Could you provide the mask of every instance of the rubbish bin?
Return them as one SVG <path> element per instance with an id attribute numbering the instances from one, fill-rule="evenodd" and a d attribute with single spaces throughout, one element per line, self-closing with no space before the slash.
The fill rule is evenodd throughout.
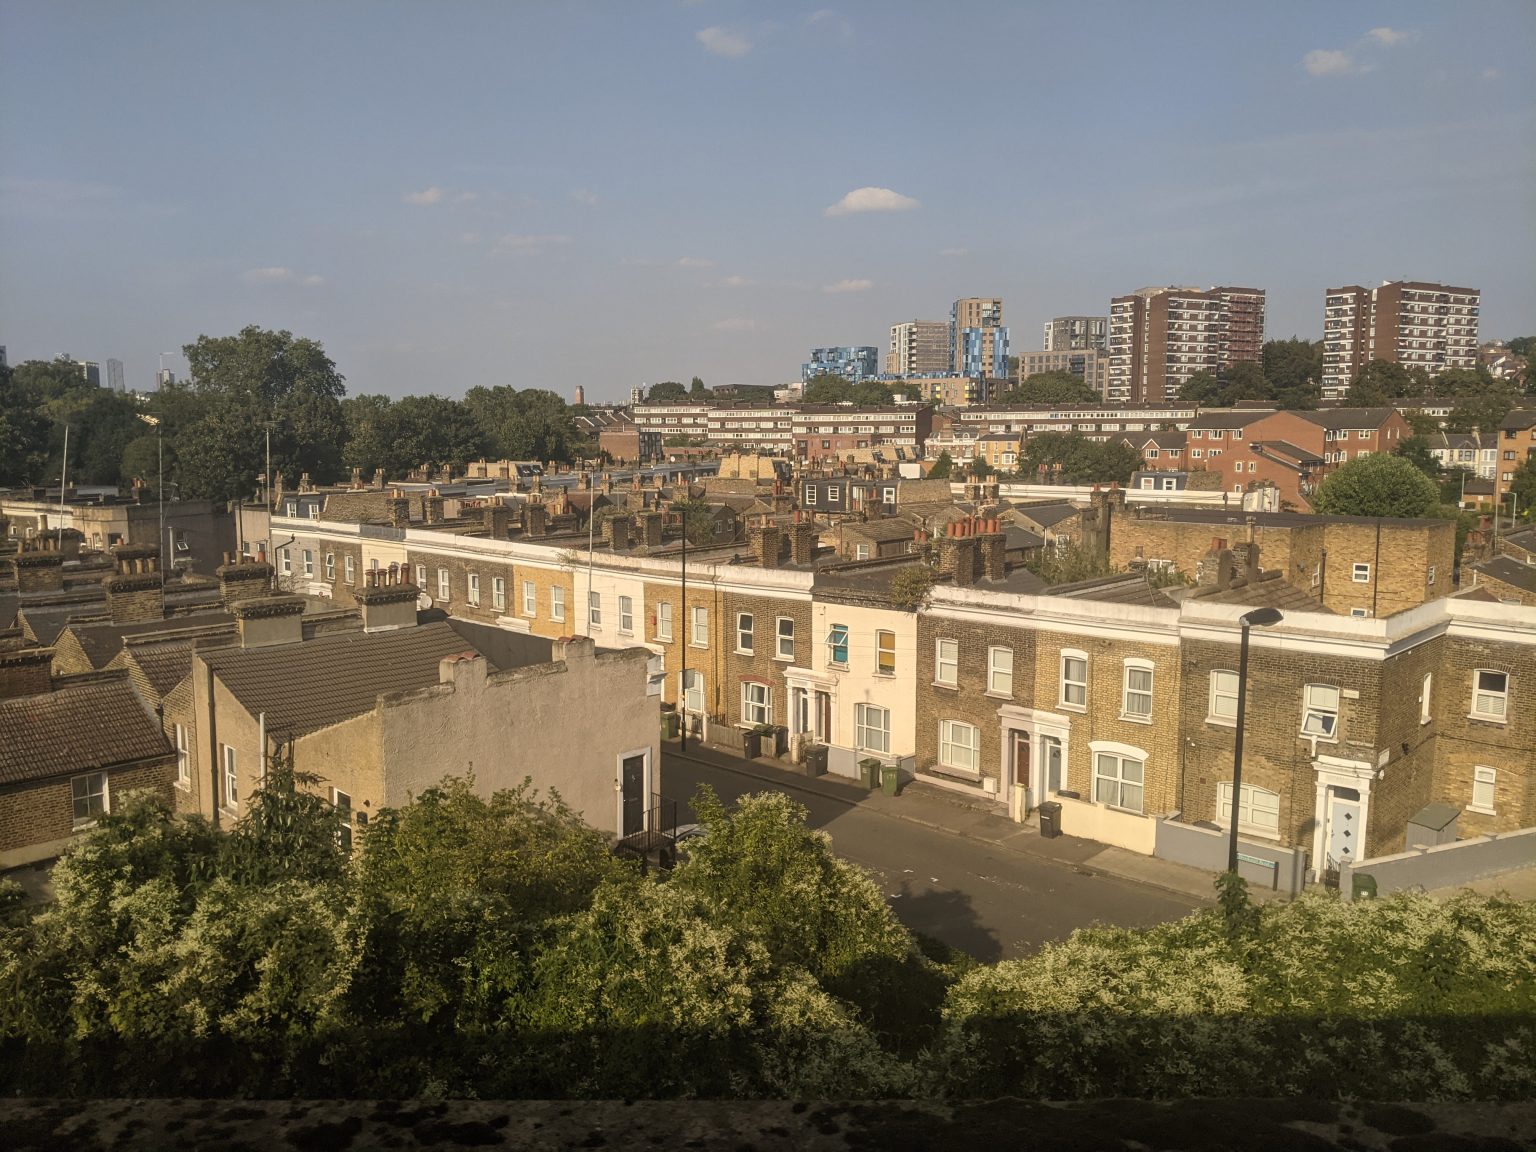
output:
<path id="1" fill-rule="evenodd" d="M 1352 873 L 1352 899 L 1356 900 L 1377 898 L 1378 888 L 1376 878 L 1370 874 Z"/>
<path id="2" fill-rule="evenodd" d="M 789 751 L 789 728 L 784 725 L 773 725 L 773 756 L 782 757 Z"/>
<path id="3" fill-rule="evenodd" d="M 877 758 L 865 758 L 860 761 L 861 779 L 865 788 L 872 791 L 879 786 L 881 763 Z"/>
<path id="4" fill-rule="evenodd" d="M 824 745 L 814 745 L 807 749 L 803 766 L 805 775 L 815 777 L 826 774 L 828 763 L 828 748 Z"/>
<path id="5" fill-rule="evenodd" d="M 680 726 L 680 718 L 675 711 L 661 712 L 661 730 L 662 738 L 666 740 L 674 740 L 678 738 Z"/>
<path id="6" fill-rule="evenodd" d="M 754 730 L 747 730 L 742 733 L 743 749 L 743 756 L 747 759 L 756 759 L 761 755 L 762 747 L 762 737 L 760 733 Z"/>
<path id="7" fill-rule="evenodd" d="M 1039 805 L 1040 831 L 1041 837 L 1052 838 L 1059 837 L 1061 833 L 1061 826 L 1060 822 L 1061 810 L 1060 802 L 1048 801 Z"/>
<path id="8" fill-rule="evenodd" d="M 900 769 L 893 765 L 881 765 L 881 790 L 885 795 L 894 797 L 898 795 L 900 787 Z"/>

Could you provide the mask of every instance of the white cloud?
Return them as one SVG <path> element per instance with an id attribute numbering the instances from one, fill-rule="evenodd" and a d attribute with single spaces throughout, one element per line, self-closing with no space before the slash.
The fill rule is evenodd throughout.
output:
<path id="1" fill-rule="evenodd" d="M 944 257 L 954 257 L 963 256 L 969 254 L 969 249 L 962 247 L 956 247 L 942 249 L 939 254 Z"/>
<path id="2" fill-rule="evenodd" d="M 873 281 L 864 278 L 844 279 L 832 284 L 824 286 L 821 291 L 828 294 L 863 292 L 873 287 Z"/>
<path id="3" fill-rule="evenodd" d="M 1385 46 L 1393 46 L 1414 38 L 1414 32 L 1388 27 L 1379 27 L 1371 29 L 1368 33 L 1368 37 L 1378 43 Z"/>
<path id="4" fill-rule="evenodd" d="M 437 186 L 431 186 L 424 190 L 405 194 L 403 199 L 406 204 L 417 206 L 427 206 L 436 204 L 441 201 L 444 195 L 444 190 Z"/>
<path id="5" fill-rule="evenodd" d="M 463 191 L 456 194 L 453 198 L 455 203 L 468 203 L 473 202 L 479 199 L 479 193 L 474 191 Z"/>
<path id="6" fill-rule="evenodd" d="M 310 287 L 318 286 L 324 283 L 324 278 L 316 274 L 301 275 L 286 266 L 268 266 L 249 269 L 241 274 L 241 279 L 248 283 L 261 284 L 276 284 L 295 283 Z"/>
<path id="7" fill-rule="evenodd" d="M 851 191 L 837 203 L 827 208 L 824 214 L 832 216 L 871 212 L 895 212 L 916 209 L 921 205 L 919 201 L 886 188 L 867 186 Z"/>
<path id="8" fill-rule="evenodd" d="M 833 9 L 820 9 L 806 18 L 806 26 L 825 33 L 835 33 L 845 39 L 852 35 L 853 29 L 849 20 Z"/>
<path id="9" fill-rule="evenodd" d="M 732 275 L 724 278 L 718 282 L 719 286 L 726 287 L 743 287 L 752 285 L 755 282 L 746 277 L 739 275 Z"/>
<path id="10" fill-rule="evenodd" d="M 712 326 L 715 330 L 725 332 L 740 332 L 753 330 L 757 326 L 753 319 L 732 317 L 716 321 Z"/>
<path id="11" fill-rule="evenodd" d="M 704 258 L 685 256 L 676 261 L 677 266 L 685 268 L 698 269 L 705 269 L 714 267 L 714 261 Z"/>
<path id="12" fill-rule="evenodd" d="M 587 206 L 594 206 L 599 203 L 599 197 L 597 193 L 585 188 L 576 188 L 570 194 L 572 200 Z"/>
<path id="13" fill-rule="evenodd" d="M 305 287 L 313 287 L 322 285 L 324 282 L 324 278 L 316 274 L 311 274 L 304 277 L 301 282 Z"/>
<path id="14" fill-rule="evenodd" d="M 751 51 L 753 45 L 746 35 L 718 26 L 713 26 L 702 29 L 696 34 L 696 38 L 705 49 L 712 54 L 728 58 L 738 58 L 745 55 Z"/>
<path id="15" fill-rule="evenodd" d="M 572 237 L 562 234 L 508 234 L 499 237 L 495 245 L 495 252 L 525 252 L 536 251 L 570 243 Z"/>
<path id="16" fill-rule="evenodd" d="M 1302 66 L 1312 76 L 1340 75 L 1356 72 L 1359 68 L 1350 52 L 1341 50 L 1318 49 L 1309 52 L 1303 57 Z"/>

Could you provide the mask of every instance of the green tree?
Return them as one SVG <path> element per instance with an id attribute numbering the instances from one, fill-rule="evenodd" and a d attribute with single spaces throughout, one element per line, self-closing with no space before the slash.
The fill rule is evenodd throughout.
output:
<path id="1" fill-rule="evenodd" d="M 1367 363 L 1356 376 L 1349 389 L 1346 398 L 1351 405 L 1369 407 L 1389 405 L 1393 400 L 1418 395 L 1425 389 L 1414 374 L 1396 362 L 1375 359 Z"/>
<path id="2" fill-rule="evenodd" d="M 873 380 L 864 380 L 852 386 L 848 398 L 856 407 L 887 407 L 893 402 L 891 390 L 886 384 Z"/>
<path id="3" fill-rule="evenodd" d="M 703 500 L 692 498 L 673 502 L 672 510 L 680 516 L 687 542 L 691 545 L 704 546 L 715 543 L 715 529 L 716 523 L 711 506 Z"/>
<path id="4" fill-rule="evenodd" d="M 1030 375 L 1003 395 L 1002 402 L 1010 404 L 1068 406 L 1098 403 L 1102 399 L 1096 391 L 1079 377 L 1065 371 L 1054 370 Z"/>
<path id="5" fill-rule="evenodd" d="M 1375 454 L 1349 461 L 1324 479 L 1313 502 L 1317 512 L 1332 514 L 1387 517 L 1423 517 L 1439 505 L 1439 488 L 1412 461 L 1401 456 L 1386 454 Z"/>
<path id="6" fill-rule="evenodd" d="M 1518 519 L 1529 522 L 1536 511 L 1536 456 L 1529 455 L 1514 472 L 1512 479 L 1505 489 L 1516 498 L 1506 504 L 1506 511 L 1516 515 Z"/>
<path id="7" fill-rule="evenodd" d="M 33 390 L 15 379 L 18 367 L 0 367 L 0 485 L 10 486 L 32 482 L 45 474 L 48 451 L 48 423 L 37 407 L 37 398 Z"/>
<path id="8" fill-rule="evenodd" d="M 926 479 L 951 479 L 954 467 L 953 461 L 947 450 L 943 449 L 926 475 Z"/>
<path id="9" fill-rule="evenodd" d="M 1269 394 L 1281 408 L 1299 410 L 1315 408 L 1321 396 L 1321 381 L 1323 370 L 1323 342 L 1292 338 L 1285 340 L 1270 340 L 1264 344 L 1262 352 L 1262 370 L 1269 387 Z"/>
<path id="10" fill-rule="evenodd" d="M 1192 374 L 1181 386 L 1179 392 L 1179 399 L 1185 403 L 1203 406 L 1220 406 L 1222 389 L 1220 382 L 1214 374 L 1205 370 L 1199 370 Z"/>
<path id="11" fill-rule="evenodd" d="M 1481 393 L 1460 395 L 1446 420 L 1446 430 L 1457 432 L 1470 432 L 1476 430 L 1490 432 L 1498 428 L 1513 406 L 1515 398 L 1514 394 L 1501 390 L 1494 390 Z"/>
<path id="12" fill-rule="evenodd" d="M 470 388 L 462 403 L 476 429 L 481 450 L 499 459 L 570 462 L 576 458 L 579 441 L 571 413 L 563 398 L 551 391 L 539 389 L 517 390 L 507 386 Z M 466 448 L 474 441 L 466 431 L 462 442 Z"/>
<path id="13" fill-rule="evenodd" d="M 1524 336 L 1513 338 L 1507 341 L 1507 347 L 1512 354 L 1523 357 L 1529 357 L 1536 348 L 1536 336 Z"/>
<path id="14" fill-rule="evenodd" d="M 706 391 L 705 385 L 701 377 L 696 375 L 692 377 L 689 389 L 689 393 L 690 397 L 698 397 L 704 395 Z"/>
<path id="15" fill-rule="evenodd" d="M 1270 385 L 1259 364 L 1246 361 L 1239 361 L 1228 366 L 1222 378 L 1222 406 L 1231 406 L 1241 401 L 1268 400 L 1272 398 Z"/>
<path id="16" fill-rule="evenodd" d="M 1408 460 L 1426 476 L 1433 480 L 1438 480 L 1442 471 L 1440 463 L 1432 454 L 1428 440 L 1422 436 L 1414 435 L 1400 442 L 1393 454 Z"/>
<path id="17" fill-rule="evenodd" d="M 684 385 L 676 381 L 663 381 L 651 386 L 646 397 L 648 403 L 676 403 L 688 399 L 688 392 Z"/>
<path id="18" fill-rule="evenodd" d="M 1077 433 L 1048 432 L 1032 436 L 1025 442 L 1017 474 L 1028 481 L 1050 474 L 1065 483 L 1127 484 L 1133 472 L 1140 468 L 1142 461 L 1138 450 L 1122 442 L 1097 442 Z"/>
<path id="19" fill-rule="evenodd" d="M 853 386 L 847 378 L 834 373 L 818 373 L 805 382 L 802 395 L 803 402 L 810 404 L 839 404 L 852 400 Z"/>
<path id="20" fill-rule="evenodd" d="M 125 447 L 146 429 L 137 418 L 139 410 L 133 397 L 104 389 L 87 381 L 76 363 L 61 357 L 53 361 L 27 361 L 7 370 L 0 380 L 0 476 L 14 482 L 26 479 L 57 481 L 62 473 L 66 424 L 68 428 L 68 476 L 70 483 L 116 485 L 124 481 L 122 463 Z"/>
<path id="21" fill-rule="evenodd" d="M 1052 587 L 1112 575 L 1117 571 L 1106 559 L 1073 541 L 1059 547 L 1047 547 L 1036 557 L 1025 564 L 1026 568 Z"/>

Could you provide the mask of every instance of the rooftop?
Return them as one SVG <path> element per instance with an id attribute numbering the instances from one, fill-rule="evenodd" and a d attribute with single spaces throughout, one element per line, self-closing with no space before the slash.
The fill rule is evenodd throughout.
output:
<path id="1" fill-rule="evenodd" d="M 1473 565 L 1474 572 L 1483 574 L 1527 592 L 1536 594 L 1536 566 L 1524 564 L 1507 556 L 1502 556 Z"/>
<path id="2" fill-rule="evenodd" d="M 0 701 L 0 785 L 39 780 L 136 762 L 168 754 L 170 750 L 160 726 L 125 677 L 70 685 L 67 681 L 55 691 Z"/>

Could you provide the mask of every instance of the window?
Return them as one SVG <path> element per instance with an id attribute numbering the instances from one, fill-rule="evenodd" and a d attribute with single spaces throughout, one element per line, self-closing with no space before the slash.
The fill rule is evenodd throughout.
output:
<path id="1" fill-rule="evenodd" d="M 291 556 L 289 550 L 285 548 L 279 552 L 281 572 L 286 575 L 291 574 L 292 570 Z"/>
<path id="2" fill-rule="evenodd" d="M 1432 718 L 1432 693 L 1433 673 L 1425 673 L 1421 683 L 1421 691 L 1419 700 L 1420 708 L 1420 725 L 1429 723 Z"/>
<path id="3" fill-rule="evenodd" d="M 531 581 L 523 581 L 522 586 L 522 615 L 531 618 L 536 616 L 537 604 L 537 592 L 536 585 Z"/>
<path id="4" fill-rule="evenodd" d="M 877 644 L 877 674 L 890 676 L 896 673 L 896 652 L 895 635 L 893 631 L 883 630 L 877 630 L 876 634 Z"/>
<path id="5" fill-rule="evenodd" d="M 297 501 L 288 501 L 286 504 L 286 516 L 293 517 L 297 515 Z"/>
<path id="6" fill-rule="evenodd" d="M 768 685 L 752 681 L 747 681 L 742 683 L 742 712 L 743 722 L 754 725 L 771 723 L 771 690 Z"/>
<path id="7" fill-rule="evenodd" d="M 696 714 L 702 713 L 704 709 L 704 683 L 702 671 L 697 669 L 686 669 L 681 674 L 684 710 Z"/>
<path id="8" fill-rule="evenodd" d="M 827 503 L 839 503 L 841 494 L 840 489 L 834 486 L 826 489 Z"/>
<path id="9" fill-rule="evenodd" d="M 804 503 L 807 505 L 815 505 L 817 502 L 815 485 L 807 483 L 804 487 Z"/>
<path id="10" fill-rule="evenodd" d="M 848 626 L 834 623 L 831 627 L 827 638 L 828 654 L 828 662 L 833 665 L 846 666 L 848 662 L 849 636 Z"/>
<path id="11" fill-rule="evenodd" d="M 589 624 L 593 627 L 601 628 L 602 624 L 601 594 L 595 591 L 589 591 L 588 598 Z"/>
<path id="12" fill-rule="evenodd" d="M 72 827 L 77 830 L 92 826 L 98 817 L 108 810 L 107 776 L 103 771 L 73 777 L 71 783 L 73 814 Z"/>
<path id="13" fill-rule="evenodd" d="M 958 640 L 940 638 L 935 640 L 935 683 L 953 687 L 958 686 Z"/>
<path id="14" fill-rule="evenodd" d="M 1073 650 L 1063 650 L 1061 654 L 1060 699 L 1061 706 L 1079 710 L 1086 710 L 1087 682 L 1087 656 L 1085 652 Z"/>
<path id="15" fill-rule="evenodd" d="M 223 769 L 224 803 L 227 808 L 234 808 L 238 805 L 239 793 L 236 750 L 227 744 L 222 746 L 223 752 Z"/>
<path id="16" fill-rule="evenodd" d="M 334 582 L 336 573 L 335 556 L 333 552 L 326 552 L 324 559 L 325 580 Z"/>
<path id="17" fill-rule="evenodd" d="M 427 586 L 427 568 L 423 563 L 416 565 L 416 584 L 419 589 L 425 590 Z"/>
<path id="18" fill-rule="evenodd" d="M 352 846 L 352 805 L 350 795 L 333 787 L 331 800 L 337 818 L 336 845 L 342 852 L 350 853 Z"/>
<path id="19" fill-rule="evenodd" d="M 493 577 L 493 608 L 499 612 L 504 612 L 507 605 L 505 577 Z"/>
<path id="20" fill-rule="evenodd" d="M 1493 670 L 1479 669 L 1474 672 L 1474 685 L 1472 717 L 1503 722 L 1507 715 L 1508 678 L 1506 673 Z"/>
<path id="21" fill-rule="evenodd" d="M 1240 791 L 1238 815 L 1239 829 L 1247 829 L 1266 834 L 1277 835 L 1279 830 L 1279 797 L 1276 793 L 1254 786 L 1243 784 Z M 1217 822 L 1230 828 L 1232 783 L 1230 781 L 1218 783 Z"/>
<path id="22" fill-rule="evenodd" d="M 191 783 L 190 760 L 190 752 L 187 731 L 184 725 L 176 724 L 174 729 L 177 775 L 177 785 L 183 788 L 189 788 Z"/>
<path id="23" fill-rule="evenodd" d="M 468 573 L 467 578 L 467 600 L 470 605 L 479 606 L 480 602 L 480 576 L 475 573 Z"/>
<path id="24" fill-rule="evenodd" d="M 1496 769 L 1477 765 L 1474 769 L 1471 799 L 1469 810 L 1490 815 L 1495 814 L 1496 784 Z"/>
<path id="25" fill-rule="evenodd" d="M 566 618 L 565 589 L 557 586 L 550 589 L 551 610 L 551 621 L 564 622 Z"/>
<path id="26" fill-rule="evenodd" d="M 1436 568 L 1434 565 L 1430 565 L 1427 570 L 1427 575 L 1426 584 L 1432 586 L 1435 582 L 1436 572 Z"/>
<path id="27" fill-rule="evenodd" d="M 939 736 L 939 762 L 941 767 L 979 775 L 979 729 L 967 723 L 953 720 L 941 720 Z"/>
<path id="28" fill-rule="evenodd" d="M 1013 650 L 1009 647 L 998 646 L 988 648 L 988 692 L 993 694 L 1013 696 Z"/>
<path id="29" fill-rule="evenodd" d="M 451 581 L 449 570 L 440 567 L 437 571 L 437 593 L 440 600 L 446 602 L 450 599 Z"/>
<path id="30" fill-rule="evenodd" d="M 1352 582 L 1366 583 L 1370 581 L 1371 564 L 1367 563 L 1355 563 L 1352 567 Z"/>
<path id="31" fill-rule="evenodd" d="M 350 585 L 355 583 L 355 559 L 350 555 L 344 556 L 344 576 L 346 583 Z"/>
<path id="32" fill-rule="evenodd" d="M 1153 665 L 1148 661 L 1129 659 L 1124 662 L 1124 680 L 1121 718 L 1151 723 L 1153 698 Z"/>
<path id="33" fill-rule="evenodd" d="M 1334 686 L 1311 684 L 1304 686 L 1304 714 L 1301 731 L 1303 735 L 1312 736 L 1331 741 L 1336 738 L 1340 696 L 1340 690 Z"/>
<path id="34" fill-rule="evenodd" d="M 303 572 L 306 577 L 313 577 L 314 573 L 314 555 L 312 550 L 308 549 L 302 549 L 302 556 Z"/>
<path id="35" fill-rule="evenodd" d="M 1207 723 L 1228 726 L 1235 726 L 1238 709 L 1238 673 L 1228 670 L 1214 670 L 1210 676 Z"/>
<path id="36" fill-rule="evenodd" d="M 792 618 L 784 617 L 778 617 L 776 621 L 777 658 L 783 660 L 792 660 L 794 656 L 794 622 Z"/>
<path id="37" fill-rule="evenodd" d="M 855 547 L 855 560 L 869 560 L 869 546 L 866 544 L 857 544 Z"/>
<path id="38" fill-rule="evenodd" d="M 736 652 L 743 654 L 752 654 L 754 650 L 754 640 L 753 636 L 754 618 L 752 614 L 746 613 L 738 613 L 736 620 Z"/>
<path id="39" fill-rule="evenodd" d="M 1117 752 L 1100 751 L 1094 755 L 1094 801 L 1113 807 L 1141 813 L 1143 802 L 1144 759 Z"/>
<path id="40" fill-rule="evenodd" d="M 690 642 L 693 647 L 705 648 L 708 644 L 708 607 L 692 606 L 690 618 L 691 622 L 691 631 Z"/>
<path id="41" fill-rule="evenodd" d="M 855 706 L 856 734 L 856 750 L 889 754 L 890 746 L 890 713 L 888 709 L 858 702 Z"/>
<path id="42" fill-rule="evenodd" d="M 634 622 L 633 611 L 633 597 L 620 595 L 619 600 L 619 630 L 620 634 L 632 635 Z"/>
<path id="43" fill-rule="evenodd" d="M 672 605 L 667 602 L 659 602 L 656 606 L 656 639 L 664 641 L 671 641 L 673 637 L 672 620 Z"/>

